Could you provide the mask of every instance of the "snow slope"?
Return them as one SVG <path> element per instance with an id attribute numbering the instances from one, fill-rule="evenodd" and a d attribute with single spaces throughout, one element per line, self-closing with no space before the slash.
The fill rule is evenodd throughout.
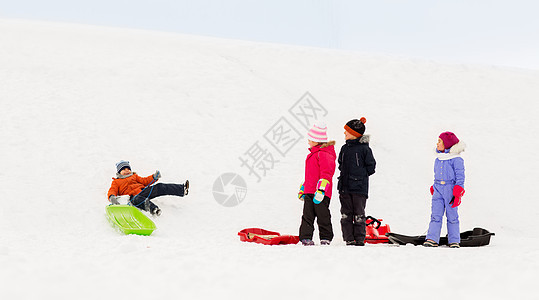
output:
<path id="1" fill-rule="evenodd" d="M 215 39 L 156 32 L 0 19 L 0 119 L 2 203 L 0 210 L 0 298 L 5 299 L 203 299 L 300 298 L 328 299 L 384 297 L 420 298 L 435 293 L 441 298 L 533 299 L 536 293 L 534 284 L 539 272 L 539 239 L 535 233 L 539 206 L 535 189 L 539 162 L 533 154 L 538 147 L 539 72 L 535 71 L 475 65 L 446 65 L 435 62 L 320 49 Z M 307 91 L 327 109 L 326 123 L 338 149 L 344 142 L 342 126 L 350 119 L 365 116 L 378 171 L 371 179 L 371 193 L 366 213 L 383 219 L 395 232 L 412 235 L 423 234 L 429 225 L 433 151 L 439 132 L 453 130 L 468 146 L 464 156 L 467 170 L 466 191 L 460 211 L 462 231 L 478 226 L 496 233 L 488 247 L 458 249 L 378 245 L 355 248 L 345 247 L 341 237 L 338 197 L 334 197 L 331 206 L 335 239 L 330 247 L 270 246 L 241 243 L 235 233 L 244 228 L 257 227 L 297 235 L 303 205 L 296 198 L 308 145 L 304 137 L 284 157 L 258 182 L 238 160 L 282 117 L 292 118 L 288 111 Z M 135 171 L 144 176 L 160 169 L 163 182 L 191 181 L 191 194 L 184 198 L 164 197 L 156 201 L 164 214 L 155 220 L 158 229 L 151 237 L 123 236 L 111 228 L 105 219 L 106 192 L 114 175 L 114 162 L 129 159 Z M 235 207 L 221 207 L 211 195 L 214 181 L 225 172 L 239 173 L 248 182 L 246 201 Z M 303 136 L 306 132 L 293 122 Z"/>

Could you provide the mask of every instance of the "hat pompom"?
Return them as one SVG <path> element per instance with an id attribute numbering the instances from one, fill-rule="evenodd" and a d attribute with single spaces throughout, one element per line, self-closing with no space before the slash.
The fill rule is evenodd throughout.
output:
<path id="1" fill-rule="evenodd" d="M 365 124 L 367 120 L 366 119 L 365 117 L 361 117 L 360 120 L 361 123 Z"/>

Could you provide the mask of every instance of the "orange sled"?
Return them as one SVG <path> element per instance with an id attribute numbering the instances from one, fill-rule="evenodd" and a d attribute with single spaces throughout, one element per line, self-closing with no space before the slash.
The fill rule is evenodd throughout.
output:
<path id="1" fill-rule="evenodd" d="M 274 232 L 258 228 L 247 228 L 249 229 L 244 229 L 238 232 L 241 241 L 246 242 L 253 242 L 268 245 L 274 245 L 297 244 L 299 241 L 299 236 L 287 235 L 282 235 L 278 232 Z"/>
<path id="2" fill-rule="evenodd" d="M 389 243 L 389 238 L 385 234 L 390 232 L 390 227 L 388 224 L 382 225 L 381 224 L 382 219 L 377 219 L 369 215 L 366 220 L 366 235 L 365 242 L 370 244 Z"/>

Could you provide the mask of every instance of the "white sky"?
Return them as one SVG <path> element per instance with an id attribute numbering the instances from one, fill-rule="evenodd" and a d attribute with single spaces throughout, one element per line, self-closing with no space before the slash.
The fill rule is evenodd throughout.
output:
<path id="1" fill-rule="evenodd" d="M 528 68 L 539 70 L 539 0 L 317 0 L 63 0 L 0 0 L 0 18 L 17 18 L 68 22 L 169 31 L 191 34 L 258 41 L 333 48 L 373 53 L 432 59 L 444 62 L 475 63 Z"/>

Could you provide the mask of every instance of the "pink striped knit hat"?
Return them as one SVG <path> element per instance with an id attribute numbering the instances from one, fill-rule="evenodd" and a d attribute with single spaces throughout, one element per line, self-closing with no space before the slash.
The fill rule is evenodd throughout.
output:
<path id="1" fill-rule="evenodd" d="M 320 122 L 315 124 L 314 124 L 309 131 L 307 135 L 308 135 L 308 139 L 314 142 L 316 142 L 323 143 L 328 142 L 327 131 L 327 127 L 324 123 Z"/>

